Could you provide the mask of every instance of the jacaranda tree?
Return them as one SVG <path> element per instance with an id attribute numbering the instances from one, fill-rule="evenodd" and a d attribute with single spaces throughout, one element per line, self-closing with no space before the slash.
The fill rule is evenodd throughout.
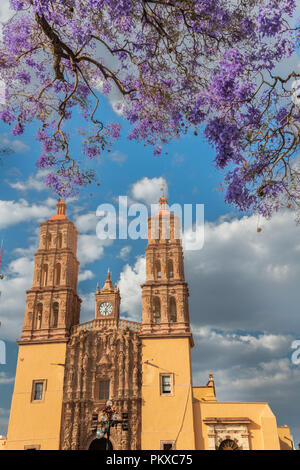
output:
<path id="1" fill-rule="evenodd" d="M 12 135 L 22 134 L 27 124 L 35 120 L 41 121 L 37 136 L 43 149 L 36 165 L 41 168 L 50 168 L 45 183 L 62 196 L 69 195 L 96 178 L 92 170 L 86 171 L 79 162 L 80 154 L 70 150 L 72 140 L 67 131 L 66 121 L 70 120 L 76 107 L 87 121 L 82 137 L 82 153 L 89 159 L 96 158 L 120 136 L 120 124 L 107 121 L 101 110 L 101 98 L 116 89 L 121 97 L 119 111 L 131 124 L 130 138 L 152 145 L 155 154 L 159 154 L 167 142 L 191 130 L 196 134 L 199 126 L 214 148 L 216 166 L 224 170 L 225 199 L 243 210 L 257 210 L 265 215 L 284 205 L 295 208 L 300 204 L 299 172 L 296 158 L 299 144 L 300 112 L 297 102 L 297 70 L 286 70 L 286 74 L 278 73 L 278 66 L 296 52 L 298 29 L 293 18 L 296 6 L 294 0 L 161 0 L 9 0 L 16 13 L 4 27 L 0 53 L 1 79 L 6 83 L 6 105 L 1 108 L 1 119 L 12 126 Z"/>

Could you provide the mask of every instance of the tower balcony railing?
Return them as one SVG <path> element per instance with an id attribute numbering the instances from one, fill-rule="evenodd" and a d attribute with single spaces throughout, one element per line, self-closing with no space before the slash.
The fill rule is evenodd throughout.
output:
<path id="1" fill-rule="evenodd" d="M 98 318 L 93 320 L 83 323 L 76 325 L 72 329 L 72 335 L 77 335 L 82 331 L 86 331 L 96 329 L 124 329 L 129 328 L 129 329 L 137 332 L 140 331 L 141 326 L 140 322 L 131 321 L 123 319 L 115 320 L 117 319 L 102 319 Z"/>

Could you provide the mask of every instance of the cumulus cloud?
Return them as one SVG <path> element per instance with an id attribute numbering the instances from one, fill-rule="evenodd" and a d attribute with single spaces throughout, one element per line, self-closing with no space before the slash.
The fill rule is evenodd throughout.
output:
<path id="1" fill-rule="evenodd" d="M 145 177 L 140 180 L 136 182 L 131 186 L 130 195 L 134 200 L 141 201 L 149 205 L 153 204 L 157 204 L 160 197 L 162 193 L 161 190 L 162 186 L 164 189 L 167 197 L 168 191 L 168 186 L 166 181 L 164 177 L 157 177 L 151 178 Z"/>
<path id="2" fill-rule="evenodd" d="M 5 339 L 14 340 L 20 336 L 23 323 L 26 294 L 26 290 L 31 288 L 33 276 L 33 267 L 34 265 L 32 257 L 23 256 L 13 260 L 8 266 L 4 273 L 5 277 L 1 282 L 1 290 L 0 305 L 1 311 L 0 315 L 1 323 L 1 337 Z"/>
<path id="3" fill-rule="evenodd" d="M 134 266 L 132 267 L 127 263 L 121 272 L 120 277 L 118 284 L 120 291 L 122 301 L 121 302 L 121 312 L 126 313 L 126 317 L 136 321 L 141 321 L 141 289 L 140 285 L 145 281 L 145 257 L 139 257 L 136 261 Z"/>
<path id="4" fill-rule="evenodd" d="M 250 329 L 254 331 L 261 331 L 281 333 L 283 331 L 297 331 L 299 324 L 299 297 L 298 280 L 300 273 L 299 259 L 300 255 L 299 233 L 300 229 L 295 223 L 292 214 L 287 212 L 274 215 L 273 219 L 262 223 L 263 232 L 257 233 L 257 217 L 253 216 L 240 219 L 221 220 L 214 223 L 205 223 L 205 241 L 202 251 L 185 251 L 185 271 L 190 290 L 190 302 L 191 318 L 195 325 L 206 325 L 228 329 Z"/>
<path id="5" fill-rule="evenodd" d="M 127 245 L 123 247 L 120 251 L 119 257 L 124 260 L 127 260 L 132 249 L 133 248 L 129 245 Z"/>
<path id="6" fill-rule="evenodd" d="M 3 148 L 16 153 L 20 153 L 25 152 L 29 150 L 29 147 L 24 143 L 20 140 L 16 138 L 14 138 L 7 133 L 5 133 L 0 135 L 0 146 Z M 1 35 L 1 31 L 0 29 L 0 33 Z"/>
<path id="7" fill-rule="evenodd" d="M 21 199 L 17 201 L 10 201 L 0 200 L 0 229 L 6 229 L 6 228 L 17 224 L 31 221 L 36 223 L 46 219 L 53 215 L 53 200 L 50 198 L 40 204 L 35 203 L 31 204 L 27 201 L 25 199 Z"/>
<path id="8" fill-rule="evenodd" d="M 49 173 L 49 169 L 40 169 L 42 170 L 38 170 L 36 174 L 34 174 L 30 175 L 26 181 L 7 182 L 14 189 L 21 191 L 33 190 L 40 191 L 38 192 L 48 190 L 48 187 L 44 184 L 44 180 L 45 176 Z"/>
<path id="9" fill-rule="evenodd" d="M 86 270 L 79 272 L 78 279 L 78 281 L 79 283 L 86 280 L 93 279 L 94 277 L 94 275 L 92 271 L 90 270 Z"/>

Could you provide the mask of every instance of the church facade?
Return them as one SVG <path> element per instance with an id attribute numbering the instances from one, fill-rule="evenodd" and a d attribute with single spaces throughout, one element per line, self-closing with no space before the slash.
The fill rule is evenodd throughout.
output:
<path id="1" fill-rule="evenodd" d="M 78 270 L 76 226 L 66 217 L 66 206 L 62 200 L 58 202 L 56 215 L 41 224 L 39 248 L 35 255 L 33 285 L 27 292 L 23 327 L 19 345 L 18 361 L 7 438 L 3 448 L 10 450 L 35 449 L 48 450 L 109 449 L 122 450 L 237 450 L 292 449 L 289 427 L 277 427 L 276 418 L 267 403 L 233 403 L 217 401 L 212 372 L 205 386 L 194 386 L 192 379 L 191 354 L 193 338 L 190 326 L 188 297 L 189 292 L 184 273 L 184 257 L 178 230 L 179 220 L 169 211 L 166 198 L 160 197 L 158 213 L 148 219 L 148 244 L 146 248 L 146 282 L 141 286 L 142 304 L 142 322 L 133 322 L 120 318 L 120 293 L 117 285 L 113 285 L 109 271 L 102 289 L 97 285 L 95 296 L 95 317 L 88 322 L 80 323 L 80 299 L 77 293 Z M 127 419 L 125 427 L 121 422 L 111 428 L 110 436 L 97 436 L 97 426 L 92 426 L 92 421 L 103 413 L 108 399 L 116 412 Z"/>

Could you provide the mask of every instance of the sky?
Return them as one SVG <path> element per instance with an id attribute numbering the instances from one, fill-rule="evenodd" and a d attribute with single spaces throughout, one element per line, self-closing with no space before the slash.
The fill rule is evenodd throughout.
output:
<path id="1" fill-rule="evenodd" d="M 93 164 L 99 176 L 100 186 L 94 185 L 68 201 L 67 214 L 79 231 L 78 254 L 80 265 L 78 291 L 82 299 L 81 322 L 94 318 L 94 298 L 97 282 L 102 286 L 110 267 L 113 282 L 117 282 L 121 292 L 121 317 L 141 321 L 141 285 L 145 278 L 145 255 L 146 240 L 99 240 L 96 235 L 97 216 L 96 211 L 99 204 L 112 203 L 117 209 L 118 196 L 127 196 L 130 202 L 157 203 L 163 184 L 170 204 L 204 204 L 205 225 L 204 245 L 201 250 L 185 252 L 185 274 L 190 290 L 190 316 L 195 345 L 192 351 L 194 385 L 203 385 L 207 382 L 209 370 L 213 370 L 218 401 L 268 402 L 276 416 L 279 425 L 289 424 L 296 444 L 300 441 L 299 406 L 300 366 L 292 363 L 292 342 L 300 338 L 299 314 L 300 306 L 300 228 L 289 211 L 278 213 L 270 221 L 259 219 L 257 215 L 239 213 L 223 202 L 223 194 L 217 189 L 222 180 L 222 173 L 214 169 L 214 153 L 202 136 L 188 135 L 168 145 L 163 156 L 153 157 L 152 149 L 126 139 L 128 124 L 112 110 L 114 97 L 101 103 L 102 111 L 108 121 L 121 122 L 123 135 L 111 152 L 107 153 Z M 6 434 L 18 351 L 16 341 L 20 336 L 24 316 L 25 290 L 31 288 L 33 272 L 33 257 L 38 245 L 40 224 L 56 212 L 56 197 L 43 183 L 44 172 L 35 168 L 35 162 L 40 153 L 39 143 L 35 139 L 36 127 L 34 123 L 19 138 L 11 137 L 8 126 L 0 125 L 0 146 L 12 148 L 12 154 L 0 158 L 0 239 L 4 244 L 2 271 L 5 277 L 0 283 L 0 338 L 6 344 L 6 364 L 0 364 L 0 434 Z M 75 142 L 72 151 L 77 152 L 79 140 L 75 128 L 80 125 L 80 117 L 74 116 L 71 131 Z M 0 15 L 4 13 L 5 1 L 0 8 Z M 188 238 L 188 230 L 183 236 Z"/>

